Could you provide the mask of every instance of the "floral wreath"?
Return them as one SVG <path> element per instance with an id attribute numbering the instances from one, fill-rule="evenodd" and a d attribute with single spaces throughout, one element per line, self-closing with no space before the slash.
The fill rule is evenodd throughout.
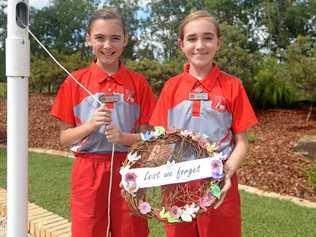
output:
<path id="1" fill-rule="evenodd" d="M 223 168 L 223 162 L 224 158 L 221 154 L 216 152 L 218 146 L 209 142 L 206 135 L 185 130 L 173 129 L 165 131 L 164 127 L 155 127 L 155 131 L 148 131 L 141 135 L 141 141 L 131 146 L 127 158 L 124 162 L 120 170 L 122 178 L 121 184 L 122 190 L 122 194 L 127 201 L 130 207 L 134 213 L 147 218 L 155 218 L 163 222 L 169 223 L 190 222 L 198 215 L 213 207 L 216 202 L 220 198 L 224 175 Z M 170 169 L 188 157 L 194 160 L 207 158 L 210 165 L 211 172 L 207 178 L 181 183 L 175 183 L 154 187 L 148 187 L 144 188 L 140 187 L 137 181 L 137 175 L 134 171 L 139 168 L 152 168 L 164 166 L 166 169 Z"/>

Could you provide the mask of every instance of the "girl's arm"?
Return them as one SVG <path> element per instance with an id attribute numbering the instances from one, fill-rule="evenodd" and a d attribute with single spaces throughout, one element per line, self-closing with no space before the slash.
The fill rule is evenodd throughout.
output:
<path id="1" fill-rule="evenodd" d="M 235 147 L 231 155 L 226 162 L 224 166 L 225 176 L 225 182 L 223 187 L 221 191 L 221 197 L 215 205 L 214 208 L 215 208 L 219 207 L 222 203 L 227 193 L 227 192 L 231 187 L 231 177 L 233 176 L 240 166 L 242 162 L 246 157 L 246 155 L 248 148 L 248 140 L 246 135 L 246 131 L 241 133 L 235 134 Z"/>
<path id="2" fill-rule="evenodd" d="M 129 146 L 141 140 L 141 138 L 140 133 L 126 133 L 121 131 L 117 125 L 113 124 L 107 126 L 106 132 L 105 134 L 108 141 L 114 144 L 120 144 Z M 147 125 L 141 125 L 138 130 L 140 131 L 138 132 L 144 132 L 150 129 L 151 128 L 150 126 L 146 124 Z"/>
<path id="3" fill-rule="evenodd" d="M 96 110 L 96 111 L 91 120 L 88 121 L 84 123 L 79 126 L 73 127 L 72 126 L 67 124 L 61 123 L 60 127 L 61 129 L 60 138 L 60 142 L 62 146 L 69 146 L 78 142 L 84 138 L 104 124 L 108 124 L 112 121 L 111 116 L 111 110 L 107 109 L 102 106 Z"/>
<path id="4" fill-rule="evenodd" d="M 231 155 L 224 165 L 224 169 L 227 177 L 230 179 L 240 166 L 242 162 L 246 157 L 246 155 L 248 148 L 248 141 L 247 137 L 246 132 L 242 132 L 242 133 L 235 134 L 235 147 Z"/>

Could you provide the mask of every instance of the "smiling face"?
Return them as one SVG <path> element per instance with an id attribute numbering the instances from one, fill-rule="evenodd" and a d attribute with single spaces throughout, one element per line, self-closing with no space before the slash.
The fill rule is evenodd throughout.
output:
<path id="1" fill-rule="evenodd" d="M 128 40 L 126 35 L 124 33 L 122 25 L 120 21 L 116 19 L 96 19 L 91 26 L 90 31 L 86 38 L 88 45 L 92 47 L 92 50 L 95 55 L 97 59 L 96 63 L 110 73 L 117 71 L 119 66 L 119 60 L 124 48 L 127 44 Z"/>
<path id="2" fill-rule="evenodd" d="M 206 70 L 208 72 L 212 65 L 214 57 L 216 53 L 220 47 L 220 39 L 218 36 L 218 31 L 214 23 L 207 18 L 201 18 L 188 22 L 183 28 L 183 38 L 179 40 L 179 45 L 182 51 L 185 55 L 190 65 L 190 70 L 192 69 L 196 71 L 202 71 Z"/>

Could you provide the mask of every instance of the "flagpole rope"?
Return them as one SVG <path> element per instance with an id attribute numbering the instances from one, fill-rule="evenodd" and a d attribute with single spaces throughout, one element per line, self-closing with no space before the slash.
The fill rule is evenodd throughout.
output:
<path id="1" fill-rule="evenodd" d="M 89 90 L 74 77 L 50 52 L 41 42 L 34 34 L 30 31 L 28 26 L 26 26 L 22 23 L 26 28 L 27 31 L 33 38 L 44 50 L 58 66 L 70 76 L 77 84 L 78 85 L 92 97 L 99 105 L 103 106 L 102 102 Z M 116 145 L 112 144 L 111 164 L 110 165 L 110 177 L 108 193 L 108 201 L 107 206 L 108 204 L 108 210 L 107 214 L 108 216 L 107 229 L 106 236 L 109 237 L 110 231 L 110 223 L 111 207 L 110 209 L 111 203 L 111 194 L 113 178 L 113 166 L 115 151 L 115 146 Z"/>

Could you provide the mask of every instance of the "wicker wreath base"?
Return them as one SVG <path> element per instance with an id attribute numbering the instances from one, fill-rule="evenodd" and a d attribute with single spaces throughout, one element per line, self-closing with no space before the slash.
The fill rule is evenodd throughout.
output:
<path id="1" fill-rule="evenodd" d="M 163 222 L 169 223 L 190 222 L 198 215 L 206 211 L 214 205 L 219 198 L 224 177 L 222 160 L 217 158 L 216 145 L 209 143 L 206 136 L 188 131 L 172 130 L 165 131 L 162 127 L 156 127 L 155 131 L 144 134 L 141 142 L 136 143 L 131 147 L 127 158 L 123 164 L 120 171 L 122 178 L 122 194 L 127 201 L 133 213 L 148 218 L 155 218 Z M 153 187 L 139 188 L 137 184 L 137 177 L 134 173 L 129 171 L 139 168 L 150 168 L 159 167 L 165 165 L 168 167 L 181 162 L 209 158 L 212 166 L 212 177 L 195 180 L 189 182 L 177 183 Z"/>

